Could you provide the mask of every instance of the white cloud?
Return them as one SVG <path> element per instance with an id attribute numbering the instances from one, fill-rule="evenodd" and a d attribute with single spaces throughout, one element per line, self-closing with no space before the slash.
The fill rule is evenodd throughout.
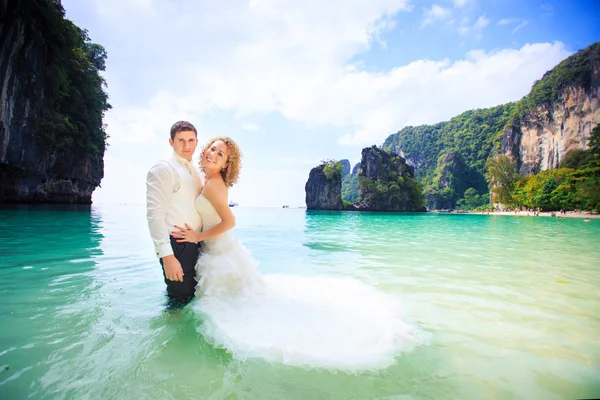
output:
<path id="1" fill-rule="evenodd" d="M 467 21 L 463 21 L 463 24 L 460 26 L 458 31 L 460 35 L 465 36 L 469 35 L 473 35 L 476 39 L 480 40 L 482 38 L 483 30 L 489 23 L 491 21 L 483 15 L 478 18 L 478 20 L 472 25 L 468 25 Z"/>
<path id="2" fill-rule="evenodd" d="M 568 55 L 562 43 L 548 44 L 527 45 L 518 50 L 507 49 L 498 52 L 472 51 L 468 53 L 465 59 L 451 63 L 447 61 L 419 61 L 395 69 L 386 74 L 367 77 L 370 83 L 366 83 L 361 87 L 372 87 L 377 99 L 370 103 L 357 106 L 355 110 L 364 110 L 359 114 L 354 116 L 353 121 L 357 128 L 341 139 L 341 143 L 363 145 L 382 142 L 389 133 L 407 125 L 429 124 L 446 120 L 464 111 L 474 108 L 489 107 L 516 100 L 527 94 L 533 81 L 540 78 L 546 71 Z"/>
<path id="3" fill-rule="evenodd" d="M 454 0 L 453 3 L 455 8 L 462 8 L 466 6 L 472 0 Z"/>
<path id="4" fill-rule="evenodd" d="M 498 21 L 496 25 L 498 26 L 502 26 L 509 25 L 515 23 L 519 21 L 519 19 L 515 18 L 503 18 Z"/>
<path id="5" fill-rule="evenodd" d="M 518 24 L 511 32 L 513 34 L 514 34 L 519 30 L 528 25 L 529 21 L 527 20 L 525 20 Z"/>
<path id="6" fill-rule="evenodd" d="M 451 11 L 448 9 L 435 4 L 429 9 L 424 9 L 424 16 L 423 20 L 421 24 L 421 28 L 434 23 L 438 21 L 442 21 L 448 19 L 451 15 Z"/>
<path id="7" fill-rule="evenodd" d="M 411 10 L 407 0 L 285 2 L 281 0 L 225 0 L 218 2 L 139 0 L 95 0 L 103 32 L 102 41 L 109 53 L 107 77 L 113 108 L 106 116 L 110 145 L 106 160 L 107 168 L 103 188 L 109 188 L 128 169 L 140 174 L 169 149 L 167 143 L 169 127 L 178 118 L 201 122 L 215 111 L 226 110 L 238 119 L 228 122 L 247 131 L 287 133 L 249 123 L 247 116 L 276 115 L 278 119 L 335 132 L 341 144 L 357 146 L 380 144 L 386 136 L 408 124 L 433 123 L 447 119 L 471 108 L 492 106 L 517 99 L 527 93 L 532 82 L 569 54 L 561 43 L 543 43 L 494 52 L 477 51 L 468 53 L 463 60 L 419 60 L 382 71 L 369 70 L 357 60 L 374 45 L 380 44 L 383 33 L 394 27 L 396 13 Z M 239 191 L 253 182 L 264 181 L 259 168 L 246 168 Z M 464 35 L 478 36 L 490 22 L 484 15 L 473 24 L 465 26 Z M 449 10 L 434 6 L 429 10 L 431 18 L 448 18 Z M 217 128 L 201 127 L 205 137 L 220 133 Z M 295 157 L 310 160 L 321 155 L 295 153 Z M 252 154 L 245 150 L 245 160 L 260 159 L 261 153 Z M 299 182 L 308 175 L 308 168 L 295 177 Z M 299 161 L 292 168 L 306 168 L 306 164 Z M 134 152 L 142 158 L 131 159 Z"/>
<path id="8" fill-rule="evenodd" d="M 506 18 L 498 21 L 496 25 L 499 26 L 505 26 L 514 24 L 518 24 L 517 25 L 516 27 L 512 29 L 511 34 L 515 33 L 524 27 L 528 25 L 529 21 L 530 20 L 522 20 L 515 18 Z"/>
<path id="9" fill-rule="evenodd" d="M 253 123 L 247 123 L 249 122 L 242 124 L 241 129 L 245 131 L 253 132 L 257 132 L 261 131 L 261 128 L 257 125 Z"/>

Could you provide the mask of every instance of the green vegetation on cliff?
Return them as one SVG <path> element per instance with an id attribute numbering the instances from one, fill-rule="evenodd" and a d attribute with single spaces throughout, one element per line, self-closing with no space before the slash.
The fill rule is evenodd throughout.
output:
<path id="1" fill-rule="evenodd" d="M 342 179 L 342 197 L 343 201 L 350 203 L 356 203 L 360 201 L 360 190 L 358 182 L 358 174 L 346 174 Z"/>
<path id="2" fill-rule="evenodd" d="M 419 211 L 423 208 L 425 200 L 422 189 L 414 177 L 414 168 L 408 165 L 403 157 L 373 146 L 362 150 L 361 166 L 358 180 L 360 191 L 360 207 L 368 210 L 397 211 Z"/>
<path id="3" fill-rule="evenodd" d="M 323 168 L 323 172 L 328 180 L 340 180 L 342 176 L 342 166 L 340 162 L 336 160 L 322 160 L 320 166 L 324 167 Z"/>
<path id="4" fill-rule="evenodd" d="M 545 211 L 554 211 L 562 209 L 600 210 L 600 149 L 597 145 L 600 141 L 600 125 L 594 128 L 591 135 L 591 148 L 585 151 L 577 150 L 573 151 L 567 155 L 561 164 L 560 168 L 544 170 L 538 173 L 519 178 L 516 172 L 515 162 L 509 157 L 501 155 L 489 159 L 486 177 L 490 185 L 493 203 L 500 203 L 510 208 L 515 207 L 522 207 L 534 209 L 540 208 Z"/>
<path id="5" fill-rule="evenodd" d="M 513 203 L 512 193 L 519 175 L 516 172 L 516 167 L 514 162 L 509 156 L 501 155 L 489 159 L 486 165 L 488 170 L 485 176 L 489 184 L 492 203 L 500 203 L 510 207 Z"/>
<path id="6" fill-rule="evenodd" d="M 479 194 L 487 193 L 488 189 L 484 175 L 486 171 L 485 164 L 492 153 L 496 142 L 510 118 L 515 103 L 508 104 L 486 109 L 470 110 L 448 121 L 434 125 L 424 125 L 416 127 L 407 127 L 387 138 L 383 145 L 384 150 L 401 154 L 415 166 L 415 175 L 424 187 L 429 197 L 434 196 L 439 203 L 447 204 L 447 208 L 452 208 L 468 188 L 473 188 Z"/>
<path id="7" fill-rule="evenodd" d="M 312 169 L 305 187 L 308 208 L 318 209 L 335 209 L 334 204 L 339 200 L 339 209 L 378 211 L 422 211 L 425 203 L 425 198 L 421 187 L 414 177 L 414 168 L 406 164 L 405 158 L 383 150 L 375 146 L 362 149 L 361 162 L 353 169 L 353 173 L 348 173 L 348 168 L 344 169 L 342 162 L 335 160 L 322 160 L 319 166 Z M 338 195 L 333 191 L 340 183 L 339 198 L 333 198 Z M 327 197 L 326 201 L 321 201 L 322 197 Z"/>
<path id="8" fill-rule="evenodd" d="M 568 87 L 581 87 L 588 93 L 592 86 L 592 80 L 594 65 L 600 64 L 600 43 L 596 43 L 564 60 L 551 70 L 544 74 L 541 80 L 535 82 L 529 94 L 519 101 L 511 117 L 511 121 L 518 121 L 528 112 L 535 110 L 539 107 L 549 107 L 561 99 L 564 90 Z"/>
<path id="9" fill-rule="evenodd" d="M 544 211 L 553 211 L 563 209 L 571 210 L 575 209 L 592 210 L 600 210 L 600 148 L 596 144 L 600 143 L 600 124 L 592 132 L 590 149 L 583 151 L 576 151 L 569 154 L 558 169 L 551 169 L 542 171 L 537 174 L 524 177 L 516 181 L 507 203 L 513 205 L 536 209 L 540 207 Z"/>
<path id="10" fill-rule="evenodd" d="M 359 185 L 363 194 L 360 198 L 363 201 L 370 204 L 386 204 L 386 209 L 393 210 L 408 210 L 412 211 L 423 207 L 425 202 L 425 198 L 419 185 L 415 179 L 392 171 L 385 179 L 371 180 L 365 177 L 359 177 Z"/>
<path id="11" fill-rule="evenodd" d="M 68 152 L 82 152 L 103 155 L 105 150 L 107 135 L 104 129 L 103 120 L 105 111 L 111 108 L 105 90 L 105 81 L 99 73 L 105 70 L 106 50 L 101 46 L 91 42 L 86 30 L 82 30 L 65 17 L 65 12 L 59 0 L 24 0 L 13 3 L 11 12 L 15 17 L 23 19 L 25 40 L 34 42 L 41 33 L 43 38 L 44 54 L 44 66 L 41 76 L 32 76 L 31 80 L 43 81 L 43 92 L 38 94 L 44 100 L 44 112 L 35 123 L 39 126 L 38 135 L 41 143 L 64 154 Z"/>
<path id="12" fill-rule="evenodd" d="M 461 206 L 467 203 L 466 190 L 473 189 L 480 197 L 489 191 L 485 176 L 487 171 L 486 164 L 490 158 L 499 153 L 503 134 L 510 127 L 515 127 L 526 118 L 527 113 L 542 107 L 548 108 L 561 99 L 565 89 L 569 87 L 582 88 L 587 92 L 598 83 L 594 79 L 594 66 L 600 65 L 600 43 L 596 43 L 564 60 L 534 84 L 529 94 L 516 103 L 509 103 L 490 108 L 467 111 L 448 121 L 433 125 L 409 126 L 388 137 L 383 144 L 383 149 L 404 156 L 415 169 L 415 175 L 424 188 L 429 202 L 428 206 L 436 208 L 453 208 L 460 202 Z M 473 193 L 469 191 L 469 201 L 473 200 Z"/>

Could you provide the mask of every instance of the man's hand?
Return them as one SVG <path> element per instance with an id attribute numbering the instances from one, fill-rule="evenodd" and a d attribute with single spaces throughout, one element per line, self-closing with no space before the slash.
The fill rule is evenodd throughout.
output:
<path id="1" fill-rule="evenodd" d="M 183 282 L 183 276 L 184 274 L 180 263 L 174 255 L 170 255 L 162 258 L 165 275 L 168 280 L 175 281 Z"/>

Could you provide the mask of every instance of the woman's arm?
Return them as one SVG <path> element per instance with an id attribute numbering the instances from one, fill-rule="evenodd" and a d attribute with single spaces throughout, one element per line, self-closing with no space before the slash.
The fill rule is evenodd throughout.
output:
<path id="1" fill-rule="evenodd" d="M 202 194 L 206 199 L 210 201 L 221 219 L 221 222 L 208 230 L 198 233 L 194 232 L 189 225 L 186 224 L 186 229 L 175 225 L 179 232 L 173 232 L 173 237 L 178 238 L 177 242 L 199 242 L 204 240 L 213 238 L 226 232 L 235 226 L 235 217 L 228 204 L 228 189 L 222 181 L 210 181 L 205 184 Z"/>

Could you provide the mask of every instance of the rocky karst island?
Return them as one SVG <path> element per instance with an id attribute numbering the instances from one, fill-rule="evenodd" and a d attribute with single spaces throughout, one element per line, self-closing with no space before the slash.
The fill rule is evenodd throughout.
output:
<path id="1" fill-rule="evenodd" d="M 326 160 L 311 170 L 305 187 L 307 209 L 329 210 L 413 211 L 445 209 L 486 207 L 491 203 L 503 203 L 507 206 L 540 208 L 548 210 L 571 209 L 599 210 L 600 206 L 600 163 L 599 159 L 600 113 L 600 43 L 596 43 L 564 60 L 533 84 L 530 93 L 519 101 L 484 109 L 469 110 L 447 121 L 432 125 L 408 126 L 389 136 L 382 145 L 363 149 L 361 161 L 351 171 L 349 161 Z M 494 179 L 490 174 L 493 169 L 509 177 L 505 181 Z M 497 170 L 504 164 L 506 171 Z"/>
<path id="2" fill-rule="evenodd" d="M 60 1 L 32 0 L 0 0 L 0 13 L 3 17 L 0 26 L 0 77 L 2 89 L 0 93 L 0 202 L 39 203 L 91 203 L 92 192 L 99 186 L 104 174 L 103 160 L 107 137 L 103 124 L 104 113 L 110 108 L 104 80 L 100 74 L 105 68 L 106 52 L 103 47 L 91 41 L 87 32 L 65 18 L 65 12 Z"/>

